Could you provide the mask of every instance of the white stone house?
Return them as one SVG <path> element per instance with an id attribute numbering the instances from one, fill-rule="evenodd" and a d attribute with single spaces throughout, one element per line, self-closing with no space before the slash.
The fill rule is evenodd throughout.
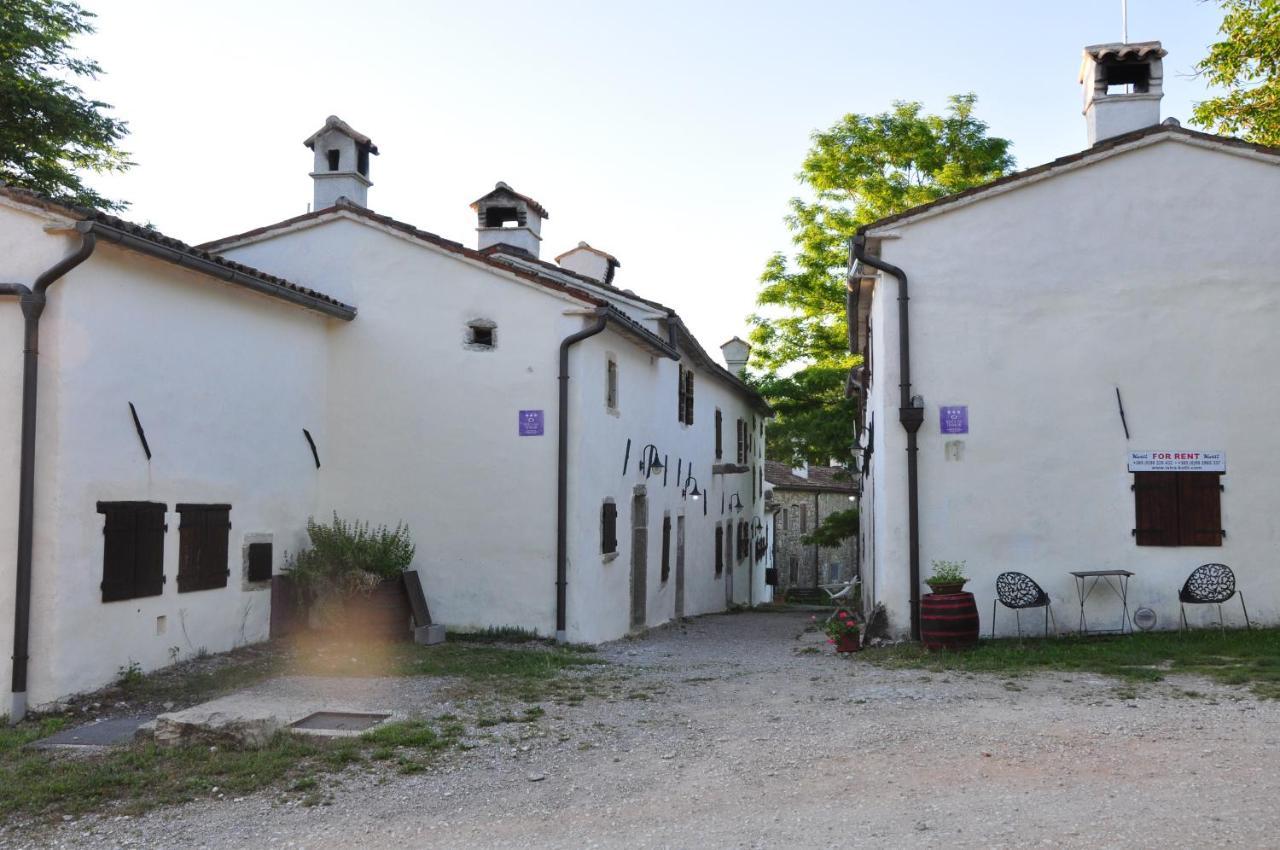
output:
<path id="1" fill-rule="evenodd" d="M 1280 522 L 1280 460 L 1271 438 L 1280 403 L 1267 369 L 1280 357 L 1280 150 L 1192 131 L 1160 118 L 1163 48 L 1151 42 L 1087 47 L 1081 75 L 1089 146 L 1077 153 L 867 225 L 853 242 L 849 307 L 863 364 L 850 379 L 863 401 L 858 433 L 863 448 L 862 565 L 866 602 L 884 604 L 893 633 L 910 634 L 914 609 L 934 559 L 966 560 L 985 635 L 989 633 L 995 576 L 1006 569 L 1029 574 L 1049 592 L 1060 631 L 1079 628 L 1079 604 L 1073 570 L 1129 570 L 1128 608 L 1151 608 L 1157 629 L 1178 627 L 1178 591 L 1194 567 L 1215 561 L 1232 567 L 1254 623 L 1280 620 Z M 1090 624 L 1116 627 L 1124 612 L 1103 587 L 1085 605 Z M 1218 620 L 1214 606 L 1187 606 L 1192 625 Z M 1238 599 L 1223 607 L 1228 625 L 1245 624 Z M 1000 609 L 998 634 L 1014 631 L 1013 613 Z"/>
<path id="2" fill-rule="evenodd" d="M 315 212 L 196 248 L 116 218 L 0 188 L 0 296 L 0 369 L 0 469 L 0 553 L 0 583 L 0 655 L 18 657 L 0 687 L 9 714 L 107 683 L 133 663 L 148 670 L 203 650 L 217 652 L 268 637 L 271 576 L 304 541 L 307 517 L 342 516 L 410 527 L 433 620 L 456 629 L 515 625 L 569 641 L 598 642 L 670 620 L 763 598 L 765 565 L 751 556 L 751 537 L 764 514 L 762 459 L 767 404 L 705 351 L 673 310 L 612 285 L 617 259 L 582 243 L 550 263 L 538 258 L 546 209 L 502 184 L 476 202 L 478 243 L 472 248 L 375 213 L 366 208 L 372 141 L 333 117 L 306 144 L 314 150 Z M 23 405 L 24 337 L 30 313 L 39 314 L 38 401 Z M 33 451 L 23 451 L 23 409 L 31 410 Z M 22 486 L 23 457 L 32 460 L 29 486 Z"/>

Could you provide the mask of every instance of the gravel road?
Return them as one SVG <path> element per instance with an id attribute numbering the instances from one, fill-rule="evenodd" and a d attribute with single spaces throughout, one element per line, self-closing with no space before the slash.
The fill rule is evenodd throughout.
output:
<path id="1" fill-rule="evenodd" d="M 883 670 L 859 658 L 836 658 L 796 613 L 751 613 L 701 618 L 602 650 L 630 679 L 616 697 L 549 709 L 522 739 L 455 753 L 432 772 L 407 776 L 350 772 L 328 806 L 282 804 L 270 793 L 242 800 L 196 803 L 135 818 L 86 818 L 63 826 L 38 846 L 197 848 L 489 848 L 1062 847 L 1280 847 L 1280 702 L 1257 702 L 1244 691 L 1192 679 L 1146 686 L 1130 699 L 1114 680 L 1092 675 L 1048 675 L 1021 679 Z"/>

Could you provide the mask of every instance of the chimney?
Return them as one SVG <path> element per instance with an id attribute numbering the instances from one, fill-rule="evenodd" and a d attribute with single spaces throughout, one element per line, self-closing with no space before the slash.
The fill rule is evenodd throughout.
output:
<path id="1" fill-rule="evenodd" d="M 749 344 L 735 336 L 720 347 L 728 370 L 735 375 L 740 375 L 745 368 L 749 359 L 751 348 Z"/>
<path id="2" fill-rule="evenodd" d="M 499 245 L 515 249 L 537 259 L 541 240 L 540 231 L 542 221 L 549 218 L 547 211 L 533 199 L 516 192 L 504 182 L 498 182 L 493 190 L 471 204 L 471 208 L 478 213 L 478 248 L 482 250 Z"/>
<path id="3" fill-rule="evenodd" d="M 369 178 L 369 156 L 378 154 L 378 149 L 368 137 L 356 131 L 335 115 L 327 118 L 323 127 L 303 142 L 314 151 L 314 168 L 310 175 L 313 179 L 314 193 L 313 209 L 318 210 L 334 206 L 340 197 L 362 207 L 367 206 L 367 190 L 372 184 Z"/>
<path id="4" fill-rule="evenodd" d="M 563 253 L 555 258 L 556 263 L 566 270 L 591 278 L 607 285 L 612 285 L 614 274 L 620 263 L 616 257 L 592 247 L 587 242 L 579 242 L 577 247 Z"/>
<path id="5" fill-rule="evenodd" d="M 1089 146 L 1119 135 L 1159 124 L 1162 93 L 1162 59 L 1167 53 L 1158 41 L 1135 43 L 1111 43 L 1085 47 L 1079 80 L 1082 84 Z"/>

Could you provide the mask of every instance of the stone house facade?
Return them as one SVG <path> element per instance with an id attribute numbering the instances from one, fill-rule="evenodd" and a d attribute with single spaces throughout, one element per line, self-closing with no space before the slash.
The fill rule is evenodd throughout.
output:
<path id="1" fill-rule="evenodd" d="M 790 589 L 803 589 L 846 580 L 857 573 L 857 537 L 851 537 L 837 547 L 821 547 L 815 544 L 805 544 L 801 539 L 813 531 L 823 519 L 834 513 L 855 507 L 858 491 L 856 481 L 841 467 L 807 465 L 798 469 L 777 461 L 766 461 L 765 480 L 772 497 L 775 547 L 774 561 L 778 569 L 777 595 L 781 595 Z"/>

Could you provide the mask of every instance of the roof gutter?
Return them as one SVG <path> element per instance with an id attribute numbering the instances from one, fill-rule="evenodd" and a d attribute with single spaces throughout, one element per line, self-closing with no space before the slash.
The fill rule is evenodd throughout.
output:
<path id="1" fill-rule="evenodd" d="M 922 396 L 912 396 L 909 324 L 909 287 L 907 274 L 900 268 L 867 254 L 866 233 L 861 231 L 851 239 L 851 254 L 859 262 L 896 277 L 898 284 L 899 353 L 900 365 L 900 395 L 899 420 L 907 434 L 908 512 L 909 529 L 910 633 L 913 640 L 920 640 L 920 569 L 918 455 L 917 433 L 923 422 L 924 404 Z M 857 317 L 849 315 L 848 319 L 851 323 Z"/>
<path id="2" fill-rule="evenodd" d="M 272 297 L 330 316 L 350 321 L 355 318 L 356 312 L 349 306 L 331 303 L 307 294 L 271 284 L 256 277 L 237 270 L 136 236 L 101 222 L 89 220 L 76 222 L 75 229 L 83 235 L 93 234 L 107 242 L 224 280 Z"/>
<path id="3" fill-rule="evenodd" d="M 11 687 L 12 699 L 9 715 L 10 723 L 21 721 L 27 712 L 27 701 L 33 541 L 39 322 L 47 301 L 46 292 L 52 284 L 89 258 L 97 245 L 95 233 L 82 231 L 78 249 L 39 275 L 31 287 L 14 283 L 0 284 L 0 295 L 18 297 L 24 320 L 23 371 L 21 410 L 20 460 L 13 655 Z"/>

